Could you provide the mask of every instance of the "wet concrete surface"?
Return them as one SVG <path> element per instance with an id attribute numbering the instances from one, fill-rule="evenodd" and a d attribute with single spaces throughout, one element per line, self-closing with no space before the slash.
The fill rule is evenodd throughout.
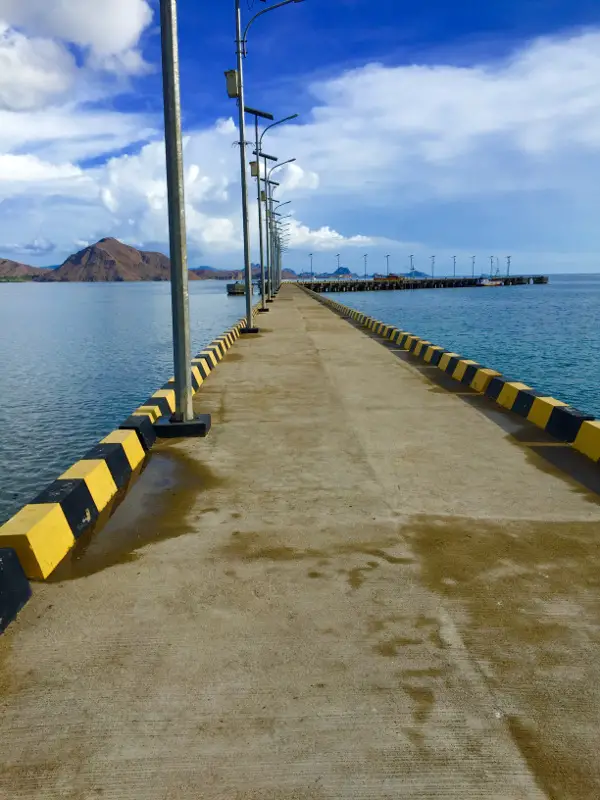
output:
<path id="1" fill-rule="evenodd" d="M 161 445 L 107 525 L 78 547 L 52 584 L 36 585 L 33 599 L 0 642 L 0 797 L 122 800 L 388 798 L 596 798 L 600 796 L 598 702 L 600 650 L 597 547 L 600 517 L 597 495 L 536 452 L 561 450 L 500 425 L 463 395 L 443 391 L 420 371 L 292 287 L 285 287 L 269 315 L 269 331 L 240 341 L 197 395 L 196 411 L 214 414 L 209 438 Z"/>

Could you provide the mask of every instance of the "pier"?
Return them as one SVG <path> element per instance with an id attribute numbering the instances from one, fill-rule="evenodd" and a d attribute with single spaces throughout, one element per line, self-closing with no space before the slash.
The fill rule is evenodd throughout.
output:
<path id="1" fill-rule="evenodd" d="M 480 277 L 452 277 L 410 278 L 402 277 L 394 279 L 387 279 L 383 278 L 374 279 L 350 279 L 346 280 L 330 279 L 319 279 L 298 281 L 299 284 L 319 293 L 332 292 L 349 292 L 380 291 L 389 290 L 394 291 L 424 289 L 481 287 Z M 504 286 L 517 286 L 533 284 L 547 284 L 549 280 L 548 276 L 541 275 L 521 276 L 494 276 L 493 280 L 498 281 Z"/>
<path id="2" fill-rule="evenodd" d="M 213 415 L 208 438 L 159 443 L 150 452 L 146 467 L 106 525 L 81 541 L 46 582 L 35 582 L 32 599 L 0 638 L 0 798 L 35 800 L 63 797 L 144 800 L 333 800 L 453 798 L 541 799 L 600 797 L 598 705 L 600 700 L 600 585 L 598 465 L 395 343 L 334 313 L 296 285 L 284 283 L 258 334 L 240 337 L 194 396 L 196 411 Z"/>

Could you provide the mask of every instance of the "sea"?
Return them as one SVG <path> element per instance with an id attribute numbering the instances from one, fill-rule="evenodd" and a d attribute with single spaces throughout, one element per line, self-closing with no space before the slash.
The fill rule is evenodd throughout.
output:
<path id="1" fill-rule="evenodd" d="M 173 375 L 170 283 L 165 282 L 101 283 L 0 283 L 0 525 L 125 419 L 130 413 Z M 245 315 L 245 297 L 227 297 L 225 281 L 194 281 L 189 283 L 192 350 L 193 354 Z"/>
<path id="2" fill-rule="evenodd" d="M 169 283 L 0 283 L 0 525 L 116 426 L 173 374 L 170 292 Z M 342 293 L 331 295 L 341 302 L 454 351 L 600 417 L 600 275 L 551 276 L 549 285 L 507 287 Z M 194 353 L 244 315 L 245 297 L 227 297 L 224 281 L 190 282 L 191 333 Z"/>

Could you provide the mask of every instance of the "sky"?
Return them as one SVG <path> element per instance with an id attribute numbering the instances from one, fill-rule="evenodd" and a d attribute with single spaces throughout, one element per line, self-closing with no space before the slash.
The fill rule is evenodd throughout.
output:
<path id="1" fill-rule="evenodd" d="M 273 114 L 277 120 L 297 112 L 299 118 L 266 134 L 263 146 L 281 160 L 297 159 L 278 171 L 277 199 L 290 202 L 290 246 L 285 265 L 297 271 L 307 270 L 312 252 L 315 271 L 334 271 L 337 262 L 361 274 L 366 254 L 369 273 L 385 271 L 388 254 L 391 270 L 406 271 L 412 253 L 416 269 L 428 270 L 432 253 L 436 255 L 436 274 L 451 273 L 454 255 L 458 272 L 470 273 L 473 254 L 479 270 L 511 254 L 513 272 L 600 272 L 600 7 L 595 0 L 464 0 L 417 3 L 400 0 L 304 0 L 263 15 L 250 29 L 245 66 L 246 104 Z M 113 236 L 141 249 L 168 251 L 158 0 L 0 0 L 0 256 L 37 265 L 59 265 L 68 255 L 104 237 Z M 243 259 L 236 101 L 226 95 L 224 72 L 235 67 L 234 0 L 178 0 L 189 264 L 240 269 Z M 244 21 L 274 1 L 241 0 Z M 250 204 L 252 257 L 258 261 L 256 202 Z"/>

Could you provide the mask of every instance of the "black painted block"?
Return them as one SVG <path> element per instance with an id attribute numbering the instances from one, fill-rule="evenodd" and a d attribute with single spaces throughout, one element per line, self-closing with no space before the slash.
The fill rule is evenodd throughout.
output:
<path id="1" fill-rule="evenodd" d="M 145 451 L 149 451 L 156 441 L 156 435 L 152 423 L 148 417 L 140 416 L 131 416 L 120 425 L 120 429 L 131 430 L 135 430 Z"/>
<path id="2" fill-rule="evenodd" d="M 43 504 L 48 503 L 59 504 L 76 539 L 80 536 L 98 519 L 98 511 L 87 486 L 83 479 L 58 479 L 51 484 L 33 500 L 31 504 Z"/>
<path id="3" fill-rule="evenodd" d="M 485 392 L 485 396 L 492 400 L 497 400 L 504 386 L 509 380 L 502 376 L 494 376 L 490 382 Z"/>
<path id="4" fill-rule="evenodd" d="M 192 371 L 191 376 L 191 384 L 193 392 L 195 393 L 200 389 L 201 385 L 201 384 Z M 168 412 L 162 412 L 165 413 L 170 413 L 170 407 Z"/>
<path id="5" fill-rule="evenodd" d="M 511 410 L 515 413 L 524 418 L 527 418 L 535 399 L 539 394 L 534 390 L 519 390 L 517 397 L 513 405 Z"/>
<path id="6" fill-rule="evenodd" d="M 557 407 L 553 409 L 545 429 L 550 435 L 562 441 L 569 442 L 573 442 L 576 438 L 580 428 L 584 421 L 593 420 L 593 416 L 582 412 L 569 406 Z"/>
<path id="7" fill-rule="evenodd" d="M 460 356 L 452 356 L 449 360 L 445 370 L 446 374 L 451 376 L 454 372 L 461 358 Z"/>
<path id="8" fill-rule="evenodd" d="M 128 458 L 122 445 L 115 443 L 108 443 L 104 444 L 99 444 L 86 453 L 83 460 L 104 460 L 118 489 L 125 487 L 129 481 L 132 471 Z"/>
<path id="9" fill-rule="evenodd" d="M 462 378 L 461 381 L 464 384 L 470 385 L 475 376 L 477 372 L 482 366 L 478 364 L 471 364 L 473 365 L 468 365 Z"/>
<path id="10" fill-rule="evenodd" d="M 193 360 L 193 366 L 196 366 L 200 372 L 201 376 L 205 379 L 209 376 L 211 370 L 211 366 L 210 362 L 206 357 L 202 357 L 204 364 L 197 360 Z M 195 359 L 199 359 L 202 358 L 198 354 Z"/>
<path id="11" fill-rule="evenodd" d="M 140 405 L 144 407 L 152 406 L 158 407 L 161 416 L 165 414 L 169 414 L 172 413 L 169 403 L 166 397 L 152 397 Z"/>
<path id="12" fill-rule="evenodd" d="M 436 350 L 438 351 L 433 351 L 431 359 L 429 363 L 433 366 L 438 366 L 439 363 L 442 357 L 446 351 L 442 350 Z"/>
<path id="13" fill-rule="evenodd" d="M 409 352 L 414 352 L 414 351 L 421 340 L 417 338 L 413 339 L 411 343 L 409 348 Z"/>
<path id="14" fill-rule="evenodd" d="M 31 587 L 15 552 L 12 548 L 0 548 L 0 635 L 14 620 L 31 596 Z"/>

